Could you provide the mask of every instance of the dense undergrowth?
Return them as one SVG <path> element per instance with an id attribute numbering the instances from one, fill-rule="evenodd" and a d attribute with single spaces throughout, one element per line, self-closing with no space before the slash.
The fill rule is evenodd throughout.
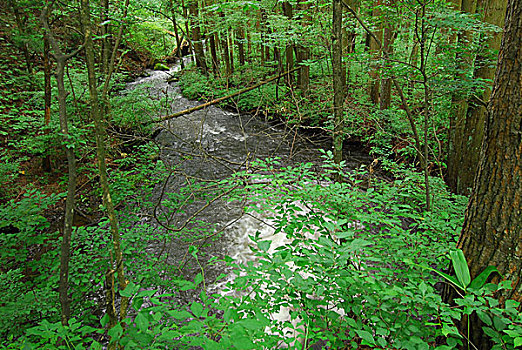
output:
<path id="1" fill-rule="evenodd" d="M 85 67 L 81 58 L 71 63 L 67 72 L 70 94 L 66 97 L 72 138 L 66 146 L 74 148 L 80 169 L 76 226 L 74 230 L 69 284 L 74 315 L 67 326 L 61 325 L 58 297 L 60 226 L 66 182 L 65 158 L 57 118 L 51 118 L 50 126 L 44 126 L 41 68 L 30 77 L 19 64 L 21 54 L 11 40 L 1 38 L 2 66 L 0 112 L 0 182 L 4 185 L 0 197 L 0 289 L 2 293 L 0 331 L 2 349 L 101 349 L 112 339 L 128 349 L 153 349 L 201 347 L 205 349 L 305 348 L 319 343 L 327 348 L 448 349 L 466 345 L 466 335 L 460 334 L 454 325 L 475 311 L 497 349 L 513 349 L 522 344 L 521 317 L 513 300 L 500 305 L 493 296 L 497 288 L 509 288 L 508 283 L 496 285 L 468 281 L 461 275 L 451 279 L 434 271 L 448 271 L 451 263 L 449 255 L 461 229 L 466 198 L 450 194 L 440 177 L 431 177 L 433 208 L 429 213 L 423 211 L 425 181 L 405 164 L 416 164 L 414 148 L 402 110 L 377 111 L 360 90 L 354 89 L 347 98 L 345 138 L 369 144 L 394 181 L 379 179 L 363 168 L 348 174 L 333 164 L 326 151 L 323 170 L 315 172 L 309 164 L 283 169 L 277 160 L 259 160 L 246 170 L 210 186 L 194 183 L 169 197 L 168 208 L 174 212 L 194 200 L 194 192 L 205 198 L 227 194 L 229 201 L 244 200 L 252 204 L 245 211 L 270 223 L 289 243 L 278 248 L 257 232 L 249 232 L 257 259 L 241 263 L 228 258 L 215 264 L 229 264 L 235 276 L 220 294 L 210 290 L 203 267 L 193 280 L 184 278 L 178 266 L 169 265 L 166 258 L 151 251 L 150 247 L 164 241 L 209 236 L 213 229 L 203 222 L 175 233 L 164 231 L 142 219 L 154 206 L 150 191 L 170 173 L 158 156 L 158 150 L 148 137 L 153 131 L 141 124 L 162 109 L 159 102 L 149 98 L 146 88 L 120 93 L 127 77 L 117 75 L 113 83 L 107 141 L 112 196 L 119 212 L 125 267 L 131 283 L 121 294 L 132 299 L 132 308 L 125 320 L 108 331 L 102 292 L 109 258 L 106 218 L 101 214 L 92 122 L 88 119 Z M 311 63 L 311 87 L 307 95 L 285 84 L 284 79 L 264 85 L 229 102 L 225 106 L 282 119 L 290 125 L 332 132 L 330 82 L 326 60 Z M 180 77 L 183 94 L 192 99 L 211 99 L 227 95 L 273 74 L 273 68 L 253 64 L 235 68 L 235 73 L 227 78 L 209 78 L 191 68 Z M 165 22 L 137 21 L 130 23 L 133 33 L 126 43 L 130 49 L 143 51 L 155 60 L 170 55 L 173 39 L 164 35 Z M 442 301 L 441 290 L 449 283 L 461 293 L 452 306 Z M 447 96 L 435 105 L 441 113 L 432 126 L 435 131 L 445 127 L 444 111 Z M 368 66 L 352 69 L 352 83 L 366 83 Z M 39 164 L 49 155 L 53 170 L 44 173 Z M 435 136 L 429 140 L 434 153 L 445 142 Z M 188 254 L 197 262 L 200 258 L 197 246 L 191 247 Z M 186 305 L 179 302 L 187 294 L 200 296 Z M 461 261 L 453 260 L 456 271 L 465 271 Z M 334 173 L 344 179 L 339 184 L 330 181 Z M 54 117 L 59 111 L 54 99 L 51 112 Z M 438 174 L 441 165 L 433 163 L 431 171 Z"/>
<path id="2" fill-rule="evenodd" d="M 473 311 L 478 311 L 489 326 L 487 331 L 498 343 L 496 348 L 513 349 L 520 315 L 516 311 L 516 302 L 509 302 L 503 310 L 493 303 L 492 292 L 507 285 L 485 285 L 475 289 L 465 286 L 455 306 L 444 304 L 439 293 L 445 280 L 432 271 L 448 269 L 448 252 L 458 236 L 466 199 L 449 194 L 442 182 L 432 179 L 437 194 L 432 213 L 416 210 L 417 202 L 422 202 L 421 178 L 413 172 L 406 172 L 401 179 L 390 183 L 373 178 L 371 185 L 363 184 L 364 171 L 343 175 L 348 182 L 334 184 L 330 179 L 336 168 L 327 161 L 324 170 L 318 173 L 311 170 L 311 163 L 292 168 L 280 168 L 276 159 L 252 164 L 266 175 L 249 172 L 239 173 L 220 183 L 220 192 L 235 188 L 229 200 L 248 198 L 255 204 L 246 210 L 253 215 L 260 215 L 274 225 L 275 232 L 286 236 L 288 244 L 271 248 L 271 240 L 254 232 L 249 233 L 257 259 L 242 264 L 228 259 L 236 276 L 220 293 L 208 292 L 203 268 L 194 280 L 166 278 L 153 272 L 167 267 L 146 253 L 146 246 L 161 237 L 147 225 L 139 225 L 122 233 L 126 245 L 126 266 L 134 282 L 122 294 L 131 297 L 133 310 L 123 323 L 108 332 L 127 349 L 156 349 L 200 346 L 206 349 L 300 348 L 316 344 L 335 349 L 369 347 L 407 349 L 451 349 L 466 342 L 452 323 Z M 70 320 L 70 327 L 64 327 L 49 315 L 36 327 L 30 328 L 23 338 L 3 348 L 18 348 L 23 344 L 28 348 L 101 348 L 104 320 L 88 312 L 89 298 L 82 300 L 84 314 Z M 103 279 L 102 271 L 105 259 L 103 235 L 104 223 L 100 222 L 96 227 L 76 230 L 78 244 L 91 242 L 88 251 L 78 249 L 73 269 L 82 269 L 89 259 L 89 271 L 82 271 L 75 295 L 87 285 L 98 285 Z M 186 306 L 177 303 L 180 293 L 197 292 L 200 297 Z M 50 250 L 47 258 L 51 260 L 54 253 Z M 195 246 L 190 253 L 197 258 Z"/>

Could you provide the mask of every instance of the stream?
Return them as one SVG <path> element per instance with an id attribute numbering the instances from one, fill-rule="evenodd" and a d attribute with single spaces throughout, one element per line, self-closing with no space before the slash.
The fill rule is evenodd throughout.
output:
<path id="1" fill-rule="evenodd" d="M 190 200 L 170 206 L 168 201 L 175 202 L 178 194 L 190 188 L 196 183 L 207 184 L 229 177 L 233 173 L 244 169 L 252 160 L 278 157 L 282 166 L 291 166 L 306 162 L 319 166 L 321 162 L 319 149 L 331 149 L 331 141 L 314 136 L 310 139 L 304 134 L 258 116 L 238 113 L 212 106 L 165 122 L 161 125 L 155 141 L 160 150 L 159 155 L 169 172 L 168 178 L 153 189 L 152 200 L 155 205 L 154 218 L 148 217 L 149 223 L 160 229 L 167 227 L 184 229 L 168 235 L 172 238 L 161 246 L 169 265 L 181 267 L 184 276 L 191 280 L 203 268 L 208 286 L 215 291 L 222 284 L 214 284 L 216 277 L 226 272 L 224 264 L 208 264 L 212 258 L 222 259 L 226 254 L 242 262 L 252 259 L 249 236 L 258 231 L 269 237 L 273 231 L 261 217 L 244 215 L 243 207 L 250 203 L 228 202 L 225 197 L 217 199 L 210 193 L 201 196 L 191 195 Z M 127 91 L 145 83 L 151 97 L 161 108 L 161 115 L 166 115 L 193 107 L 201 103 L 183 98 L 177 82 L 167 83 L 167 79 L 180 70 L 177 64 L 169 71 L 149 71 L 147 76 L 128 84 Z M 361 152 L 345 150 L 347 167 L 352 169 L 369 160 L 368 156 Z M 190 245 L 199 246 L 197 260 L 188 252 Z M 194 296 L 187 296 L 186 303 Z"/>

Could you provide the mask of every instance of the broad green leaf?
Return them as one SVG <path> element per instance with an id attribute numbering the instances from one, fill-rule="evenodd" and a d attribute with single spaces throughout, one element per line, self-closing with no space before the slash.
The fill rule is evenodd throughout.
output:
<path id="1" fill-rule="evenodd" d="M 494 266 L 489 266 L 483 271 L 470 283 L 469 288 L 474 289 L 478 289 L 482 288 L 491 274 L 495 272 L 499 272 L 497 268 Z"/>
<path id="2" fill-rule="evenodd" d="M 191 310 L 194 315 L 194 316 L 198 317 L 202 314 L 203 310 L 203 306 L 199 303 L 197 302 L 193 302 L 191 306 Z"/>
<path id="3" fill-rule="evenodd" d="M 117 339 L 119 339 L 123 331 L 122 326 L 119 324 L 108 330 L 108 334 L 111 338 L 111 342 Z"/>
<path id="4" fill-rule="evenodd" d="M 257 244 L 260 250 L 264 252 L 267 252 L 269 250 L 271 243 L 271 241 L 267 241 L 269 240 L 265 241 L 261 241 L 257 242 Z"/>
<path id="5" fill-rule="evenodd" d="M 492 321 L 490 316 L 486 313 L 480 310 L 476 310 L 478 316 L 483 322 L 489 326 L 492 326 Z"/>
<path id="6" fill-rule="evenodd" d="M 514 339 L 514 345 L 515 347 L 519 347 L 522 346 L 522 337 L 518 337 Z"/>
<path id="7" fill-rule="evenodd" d="M 373 336 L 370 332 L 363 330 L 356 330 L 356 332 L 363 341 L 364 342 L 368 345 L 375 345 L 375 341 Z"/>
<path id="8" fill-rule="evenodd" d="M 201 273 L 198 273 L 194 279 L 194 285 L 196 286 L 200 284 L 203 280 L 203 277 Z"/>
<path id="9" fill-rule="evenodd" d="M 470 285 L 471 279 L 469 270 L 467 262 L 461 249 L 457 249 L 459 250 L 450 251 L 450 255 L 455 272 L 458 280 L 464 289 Z"/>
<path id="10" fill-rule="evenodd" d="M 143 313 L 144 312 L 140 312 L 136 317 L 135 322 L 139 330 L 143 331 L 144 333 L 148 328 L 149 324 L 149 320 L 147 318 Z"/>

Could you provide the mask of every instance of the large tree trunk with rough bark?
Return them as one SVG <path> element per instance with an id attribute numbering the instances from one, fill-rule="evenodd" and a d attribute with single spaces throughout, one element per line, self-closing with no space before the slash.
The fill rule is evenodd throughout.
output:
<path id="1" fill-rule="evenodd" d="M 458 245 L 467 257 L 472 279 L 488 266 L 493 265 L 497 267 L 503 278 L 512 282 L 513 290 L 504 290 L 498 296 L 503 303 L 508 297 L 522 302 L 522 124 L 522 35 L 522 3 L 518 0 L 510 0 L 507 11 L 505 31 L 501 46 L 498 65 L 492 94 L 488 107 L 485 138 L 482 148 L 480 164 Z M 489 349 L 489 343 L 485 341 L 479 322 L 472 318 L 471 337 L 474 344 L 480 349 Z"/>

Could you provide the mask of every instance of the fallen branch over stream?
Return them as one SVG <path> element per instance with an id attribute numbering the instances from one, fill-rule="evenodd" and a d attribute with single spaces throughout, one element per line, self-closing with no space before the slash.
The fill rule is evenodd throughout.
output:
<path id="1" fill-rule="evenodd" d="M 210 106 L 219 103 L 223 101 L 237 96 L 257 88 L 263 85 L 278 79 L 295 71 L 299 70 L 303 66 L 300 66 L 263 81 L 250 87 L 242 89 L 229 95 L 215 99 L 197 106 L 177 112 L 176 113 L 161 117 L 157 119 L 152 120 L 142 123 L 146 125 L 154 123 L 158 123 L 179 117 Z"/>

